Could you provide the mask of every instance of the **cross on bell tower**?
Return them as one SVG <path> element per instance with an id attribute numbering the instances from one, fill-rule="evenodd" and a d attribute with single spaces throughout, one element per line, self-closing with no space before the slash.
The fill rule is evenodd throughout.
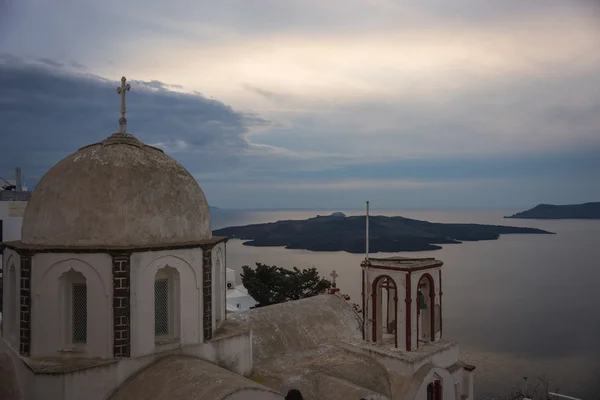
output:
<path id="1" fill-rule="evenodd" d="M 121 95 L 121 106 L 119 124 L 120 129 L 120 133 L 126 134 L 126 127 L 127 123 L 126 114 L 126 92 L 130 90 L 131 88 L 130 84 L 127 83 L 126 77 L 121 77 L 121 86 L 117 88 L 117 93 Z"/>
<path id="2" fill-rule="evenodd" d="M 332 278 L 332 287 L 335 288 L 336 288 L 336 279 L 338 276 L 338 275 L 334 269 L 330 275 Z"/>

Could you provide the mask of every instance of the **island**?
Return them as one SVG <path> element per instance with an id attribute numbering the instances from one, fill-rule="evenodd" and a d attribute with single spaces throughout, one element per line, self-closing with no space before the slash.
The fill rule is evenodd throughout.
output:
<path id="1" fill-rule="evenodd" d="M 540 204 L 531 209 L 511 215 L 504 218 L 523 219 L 600 219 L 600 202 L 588 202 L 588 203 L 568 205 L 562 205 Z"/>
<path id="2" fill-rule="evenodd" d="M 303 220 L 284 220 L 276 222 L 223 228 L 214 231 L 213 235 L 245 240 L 245 246 L 284 246 L 288 249 L 302 249 L 314 251 L 344 251 L 350 253 L 363 253 L 365 249 L 365 216 L 342 217 L 337 214 L 327 216 L 319 216 Z M 370 252 L 401 252 L 435 250 L 441 249 L 441 244 L 456 244 L 466 241 L 495 240 L 502 234 L 553 234 L 549 232 L 533 228 L 471 224 L 457 224 L 435 223 L 401 217 L 371 216 L 369 220 Z"/>

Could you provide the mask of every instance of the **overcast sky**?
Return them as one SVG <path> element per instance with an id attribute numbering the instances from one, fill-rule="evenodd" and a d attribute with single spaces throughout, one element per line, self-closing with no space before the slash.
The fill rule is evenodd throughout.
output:
<path id="1" fill-rule="evenodd" d="M 216 0 L 128 0 L 0 0 L 0 177 L 12 178 L 14 165 L 21 165 L 28 184 L 33 186 L 51 166 L 83 145 L 99 141 L 118 130 L 119 97 L 114 90 L 124 74 L 133 85 L 128 97 L 128 131 L 147 143 L 161 147 L 196 176 L 211 204 L 225 208 L 296 207 L 360 208 L 368 198 L 376 208 L 526 207 L 541 203 L 570 203 L 600 200 L 600 3 L 596 0 L 326 0 Z"/>

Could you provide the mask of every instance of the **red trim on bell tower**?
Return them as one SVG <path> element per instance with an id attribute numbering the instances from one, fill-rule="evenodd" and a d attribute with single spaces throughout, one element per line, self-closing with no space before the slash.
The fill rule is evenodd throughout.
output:
<path id="1" fill-rule="evenodd" d="M 440 335 L 440 339 L 442 336 L 442 324 L 443 320 L 442 305 L 442 293 L 443 295 L 442 288 L 442 272 L 440 268 L 439 273 L 439 311 L 440 309 L 439 315 Z"/>
<path id="2" fill-rule="evenodd" d="M 409 271 L 406 275 L 406 291 L 405 295 L 406 311 L 406 322 L 405 324 L 406 328 L 405 332 L 406 336 L 406 351 L 411 351 L 411 305 L 412 301 L 411 290 L 411 274 Z"/>
<path id="3" fill-rule="evenodd" d="M 361 292 L 362 298 L 362 314 L 363 318 L 362 325 L 362 337 L 364 341 L 366 338 L 366 318 L 368 313 L 367 313 L 365 301 L 365 271 L 363 267 L 362 270 L 362 294 Z"/>

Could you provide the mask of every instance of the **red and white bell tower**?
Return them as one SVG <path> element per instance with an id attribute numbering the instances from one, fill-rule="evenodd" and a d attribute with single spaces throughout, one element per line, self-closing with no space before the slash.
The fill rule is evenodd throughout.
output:
<path id="1" fill-rule="evenodd" d="M 442 335 L 442 279 L 441 272 L 442 262 L 433 258 L 413 258 L 403 257 L 369 258 L 369 202 L 366 201 L 366 259 L 361 263 L 362 271 L 362 293 L 363 339 L 372 343 L 381 342 L 408 351 L 418 348 L 423 344 L 440 340 Z"/>
<path id="2" fill-rule="evenodd" d="M 388 258 L 368 258 L 362 264 L 362 283 L 363 339 L 372 342 L 385 342 L 397 348 L 408 351 L 421 347 L 425 343 L 440 340 L 442 335 L 442 285 L 441 272 L 442 262 L 433 258 L 419 258 L 392 257 Z"/>

